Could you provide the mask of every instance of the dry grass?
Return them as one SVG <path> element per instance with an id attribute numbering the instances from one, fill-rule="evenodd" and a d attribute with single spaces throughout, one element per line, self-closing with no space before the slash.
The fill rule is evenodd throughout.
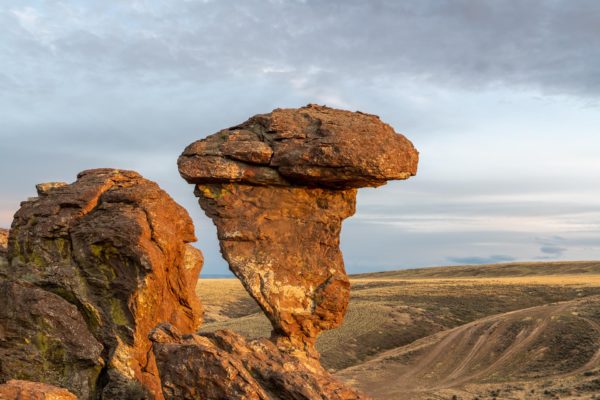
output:
<path id="1" fill-rule="evenodd" d="M 600 364 L 600 297 L 593 296 L 580 299 L 540 306 L 492 316 L 417 340 L 408 345 L 385 352 L 369 361 L 340 372 L 338 376 L 357 385 L 376 399 L 414 399 L 449 398 L 453 395 L 459 398 L 509 398 L 513 399 L 562 398 L 579 398 L 596 393 L 597 368 Z"/>
<path id="2" fill-rule="evenodd" d="M 238 279 L 201 279 L 197 281 L 196 292 L 200 299 L 204 307 L 205 313 L 205 323 L 222 322 L 227 321 L 233 318 L 239 318 L 258 313 L 262 314 L 259 307 L 256 303 L 248 294 Z"/>
<path id="3" fill-rule="evenodd" d="M 401 279 L 424 278 L 450 278 L 454 279 L 464 277 L 493 277 L 506 276 L 510 277 L 544 275 L 600 275 L 600 261 L 566 261 L 562 262 L 523 262 L 503 263 L 484 265 L 471 265 L 444 267 L 436 267 L 379 272 L 354 275 L 353 278 L 388 278 Z"/>
<path id="4" fill-rule="evenodd" d="M 524 328 L 531 333 L 537 325 L 528 319 L 507 321 L 502 316 L 534 310 L 544 313 L 545 307 L 531 308 L 558 302 L 575 301 L 579 304 L 600 295 L 600 262 L 580 262 L 576 263 L 527 263 L 480 266 L 449 267 L 391 272 L 353 276 L 350 305 L 344 323 L 337 329 L 325 332 L 318 339 L 317 346 L 325 366 L 367 389 L 377 398 L 436 399 L 471 399 L 475 398 L 522 399 L 593 398 L 591 393 L 600 393 L 600 365 L 591 365 L 587 370 L 569 374 L 569 370 L 576 368 L 590 355 L 599 332 L 589 329 L 576 314 L 600 323 L 600 307 L 584 306 L 575 314 L 551 316 L 543 334 L 519 351 L 511 350 Z M 457 386 L 421 388 L 404 397 L 376 396 L 382 387 L 399 388 L 396 393 L 403 393 L 405 383 L 397 378 L 405 366 L 421 365 L 419 361 L 427 352 L 409 351 L 416 343 L 431 341 L 435 345 L 433 338 L 458 330 L 465 333 L 456 337 L 466 354 L 475 354 L 468 349 L 472 344 L 488 340 L 480 336 L 483 330 L 467 328 L 470 323 L 476 324 L 487 319 L 499 318 L 497 322 L 507 328 L 496 339 L 496 350 L 482 352 L 476 363 L 461 358 L 454 348 L 442 349 L 440 353 L 457 356 L 422 368 L 425 374 L 438 368 L 440 376 L 453 374 L 445 370 L 461 363 L 469 374 L 480 369 L 499 351 L 512 351 L 514 363 L 499 369 L 482 380 L 468 379 Z M 250 338 L 269 336 L 271 331 L 270 323 L 237 279 L 201 279 L 196 290 L 206 310 L 204 332 L 230 328 Z M 391 368 L 399 368 L 398 373 L 379 382 L 376 377 Z M 367 369 L 354 376 L 349 371 L 363 367 Z M 398 355 L 379 363 L 390 352 Z M 553 370 L 563 375 L 546 378 Z"/>
<path id="5" fill-rule="evenodd" d="M 404 279 L 389 277 L 366 278 L 362 276 L 352 280 L 352 298 L 344 323 L 340 328 L 322 333 L 317 343 L 324 365 L 333 370 L 343 369 L 363 362 L 387 350 L 408 344 L 420 338 L 488 316 L 524 308 L 600 294 L 600 274 L 568 275 L 524 275 L 519 276 L 436 278 L 411 277 Z M 202 331 L 206 332 L 222 329 L 231 329 L 251 338 L 269 336 L 271 331 L 270 323 L 237 279 L 205 279 L 198 282 L 197 291 L 205 307 L 206 315 Z"/>

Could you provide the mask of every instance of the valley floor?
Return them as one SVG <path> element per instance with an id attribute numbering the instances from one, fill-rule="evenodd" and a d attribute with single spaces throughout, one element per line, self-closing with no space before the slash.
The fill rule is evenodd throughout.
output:
<path id="1" fill-rule="evenodd" d="M 575 263 L 519 264 L 434 268 L 352 276 L 352 297 L 346 318 L 341 328 L 323 333 L 317 343 L 324 365 L 338 376 L 376 399 L 542 399 L 561 398 L 600 399 L 600 262 Z M 202 331 L 230 329 L 251 337 L 270 336 L 270 324 L 236 279 L 200 279 L 197 290 L 207 311 Z"/>

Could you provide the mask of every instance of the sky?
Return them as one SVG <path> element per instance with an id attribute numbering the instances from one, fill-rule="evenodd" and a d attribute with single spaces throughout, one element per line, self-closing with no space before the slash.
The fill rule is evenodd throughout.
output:
<path id="1" fill-rule="evenodd" d="M 515 261 L 600 259 L 600 22 L 600 2 L 594 0 L 316 1 L 255 0 L 225 1 L 4 1 L 0 7 L 0 226 L 8 227 L 21 201 L 35 194 L 36 182 L 73 181 L 80 170 L 101 167 L 132 169 L 156 182 L 189 211 L 195 223 L 199 247 L 205 255 L 204 274 L 226 274 L 228 268 L 219 253 L 215 227 L 198 206 L 190 186 L 178 176 L 176 160 L 184 147 L 193 141 L 278 107 L 298 107 L 312 103 L 376 114 L 415 144 L 421 155 L 417 177 L 358 192 L 357 213 L 343 223 L 341 246 L 349 273 L 428 266 Z"/>

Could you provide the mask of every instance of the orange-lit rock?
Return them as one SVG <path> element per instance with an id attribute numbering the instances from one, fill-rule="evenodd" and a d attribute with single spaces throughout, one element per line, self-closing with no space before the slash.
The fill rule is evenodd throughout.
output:
<path id="1" fill-rule="evenodd" d="M 50 385 L 38 382 L 33 382 L 21 380 L 11 380 L 4 384 L 0 384 L 0 400 L 77 400 L 77 397 L 66 389 L 60 388 Z"/>
<path id="2" fill-rule="evenodd" d="M 6 229 L 0 228 L 0 257 L 6 256 L 7 249 L 8 235 L 8 230 Z"/>
<path id="3" fill-rule="evenodd" d="M 266 338 L 249 341 L 230 331 L 218 331 L 208 335 L 181 335 L 171 325 L 163 324 L 152 332 L 153 347 L 163 386 L 165 399 L 221 399 L 254 400 L 313 399 L 342 400 L 367 400 L 365 396 L 343 385 L 322 368 L 316 360 L 310 360 L 280 351 L 274 343 Z"/>
<path id="4" fill-rule="evenodd" d="M 82 171 L 75 183 L 38 185 L 39 197 L 23 202 L 13 221 L 9 239 L 7 276 L 14 280 L 21 280 L 62 299 L 77 309 L 85 321 L 85 327 L 102 346 L 98 363 L 97 379 L 91 384 L 94 395 L 107 399 L 135 398 L 146 392 L 163 398 L 148 334 L 159 322 L 168 321 L 183 332 L 193 332 L 201 324 L 201 308 L 194 291 L 202 260 L 201 253 L 187 243 L 195 241 L 193 224 L 186 211 L 154 183 L 145 179 L 135 172 L 109 169 Z M 71 374 L 68 369 L 54 370 L 52 375 L 34 367 L 30 379 L 63 385 L 84 398 L 81 388 L 72 387 L 75 383 L 61 375 Z M 5 358 L 1 372 L 3 380 L 22 374 L 18 363 L 8 363 Z M 43 334 L 46 330 L 43 314 L 40 319 L 31 321 Z M 2 348 L 15 349 L 16 343 L 3 342 Z M 40 352 L 20 355 L 24 359 L 38 357 Z"/>
<path id="5" fill-rule="evenodd" d="M 276 109 L 271 114 L 256 115 L 240 125 L 220 131 L 188 146 L 178 160 L 179 169 L 183 178 L 196 185 L 195 193 L 203 209 L 212 219 L 217 227 L 221 250 L 231 269 L 262 308 L 273 324 L 275 336 L 281 347 L 290 346 L 315 356 L 313 345 L 319 332 L 339 326 L 345 313 L 349 296 L 349 284 L 339 246 L 340 223 L 355 212 L 356 187 L 379 186 L 392 179 L 405 179 L 417 173 L 418 153 L 409 140 L 395 131 L 376 116 L 312 105 L 297 109 Z"/>

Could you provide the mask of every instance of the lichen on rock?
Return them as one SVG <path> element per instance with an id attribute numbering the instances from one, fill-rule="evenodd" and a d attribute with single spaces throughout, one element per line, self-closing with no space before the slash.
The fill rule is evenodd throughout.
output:
<path id="1" fill-rule="evenodd" d="M 105 362 L 101 356 L 103 348 L 100 342 L 92 335 L 77 307 L 55 294 L 25 282 L 14 282 L 0 279 L 0 355 L 0 382 L 10 379 L 15 379 L 50 382 L 55 385 L 69 388 L 85 400 L 93 396 L 95 386 Z"/>
<path id="2" fill-rule="evenodd" d="M 26 371 L 25 364 L 18 364 L 10 351 L 23 347 L 18 359 L 25 361 L 54 360 L 61 357 L 43 357 L 44 349 L 60 332 L 54 326 L 63 322 L 56 311 L 41 309 L 40 316 L 32 319 L 30 328 L 41 334 L 38 349 L 20 346 L 16 336 L 0 343 L 0 381 L 28 374 L 27 379 L 65 386 L 82 398 L 97 397 L 115 399 L 150 396 L 163 397 L 148 334 L 159 322 L 169 322 L 184 332 L 192 332 L 201 324 L 201 306 L 195 294 L 195 285 L 202 263 L 202 254 L 188 243 L 195 241 L 193 225 L 188 213 L 154 183 L 131 171 L 108 169 L 82 171 L 73 184 L 42 184 L 37 186 L 39 197 L 23 202 L 13 221 L 8 242 L 8 264 L 3 275 L 14 282 L 5 284 L 17 288 L 27 284 L 33 287 L 32 294 L 39 293 L 39 297 L 51 299 L 65 310 L 75 310 L 83 322 L 72 334 L 95 341 L 96 345 L 85 346 L 81 357 L 68 344 L 68 338 L 62 336 L 56 343 L 68 368 L 79 365 L 69 361 L 76 356 L 88 361 L 96 375 L 86 378 L 90 388 L 87 392 L 71 378 L 72 371 L 61 371 L 58 362 L 47 367 L 53 372 L 48 375 L 42 367 Z M 0 316 L 0 332 L 16 324 L 26 324 L 13 314 L 25 307 L 16 301 L 4 317 Z M 74 329 L 73 324 L 61 327 L 68 332 Z"/>

